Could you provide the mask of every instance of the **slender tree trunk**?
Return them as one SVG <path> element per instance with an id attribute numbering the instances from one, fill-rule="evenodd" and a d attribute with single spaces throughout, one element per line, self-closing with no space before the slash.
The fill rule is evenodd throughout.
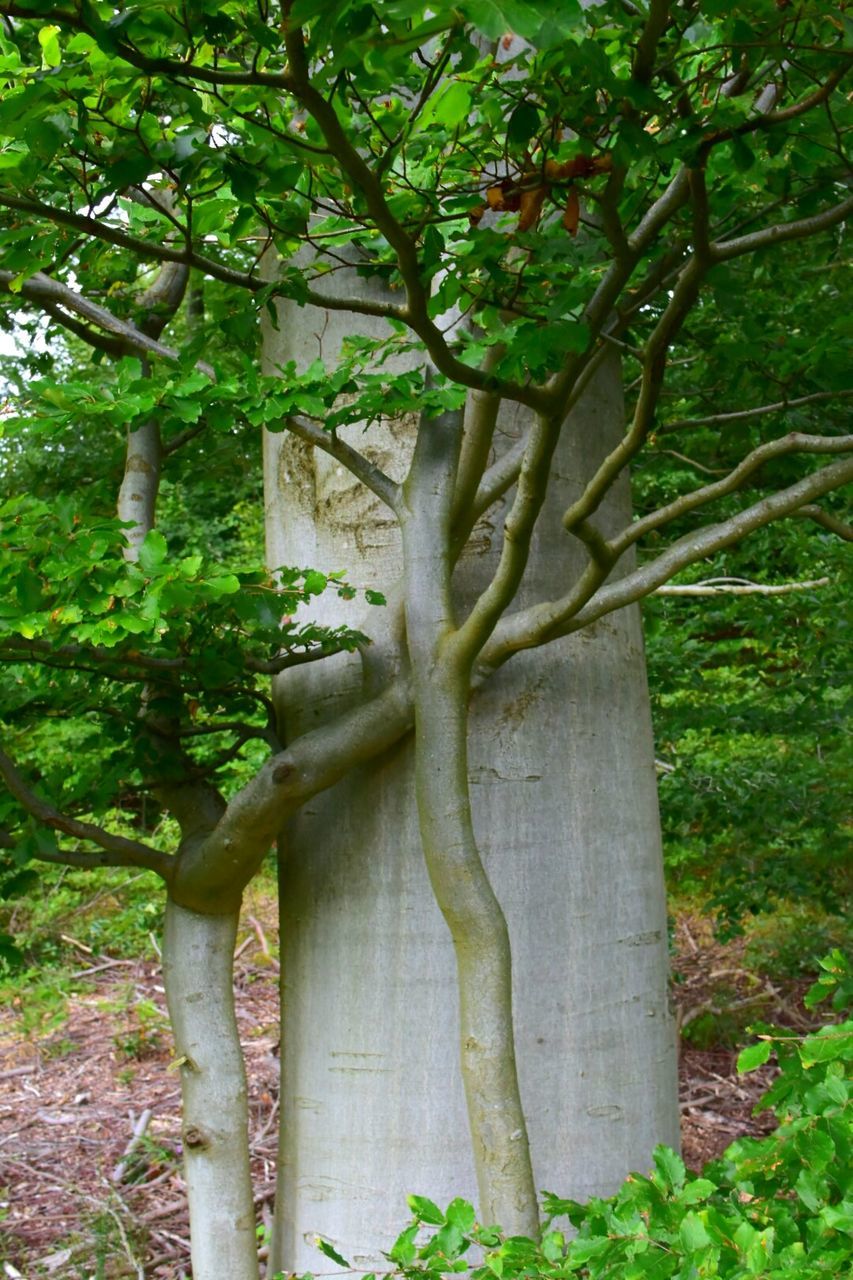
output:
<path id="1" fill-rule="evenodd" d="M 510 931 L 517 1071 L 529 1130 L 535 1186 L 582 1199 L 614 1190 L 628 1170 L 647 1168 L 656 1142 L 678 1143 L 674 1031 L 668 1008 L 666 922 L 653 750 L 639 614 L 629 609 L 544 650 L 519 655 L 471 699 L 468 770 L 477 845 Z M 317 1267 L 316 1235 L 330 1239 L 356 1266 L 376 1267 L 406 1217 L 405 1195 L 413 1191 L 445 1203 L 458 1194 L 478 1200 L 459 1055 L 457 974 L 453 946 L 426 873 L 416 812 L 412 747 L 410 741 L 313 800 L 289 827 L 289 855 L 282 869 L 282 1097 L 274 1267 L 299 1272 Z M 269 562 L 346 569 L 354 582 L 387 591 L 402 575 L 399 538 L 390 513 L 333 461 L 282 434 L 266 440 Z M 551 596 L 582 569 L 587 554 L 563 533 L 559 515 L 625 428 L 617 365 L 606 367 L 569 420 L 554 464 L 558 490 L 543 514 L 520 603 Z M 289 736 L 321 723 L 360 696 L 370 675 L 353 656 L 326 663 L 288 673 L 280 693 Z M 265 331 L 266 366 L 334 357 L 349 318 L 283 305 L 277 330 Z M 462 608 L 488 580 L 501 537 L 501 512 L 481 520 L 453 583 Z M 412 434 L 401 423 L 353 435 L 398 481 L 406 475 Z M 366 618 L 345 616 L 377 638 L 375 658 L 392 660 L 393 612 L 373 609 Z M 622 527 L 631 514 L 627 482 L 615 490 L 600 514 L 605 533 Z M 503 408 L 495 434 L 495 451 L 509 449 L 528 422 L 526 411 Z"/>
<path id="2" fill-rule="evenodd" d="M 484 869 L 474 834 L 468 797 L 467 754 L 467 682 L 436 671 L 424 688 L 415 676 L 417 713 L 416 782 L 420 832 L 429 879 L 437 903 L 450 930 L 455 955 L 459 1000 L 458 1046 L 478 1193 L 479 1214 L 485 1223 L 498 1223 L 507 1234 L 537 1237 L 539 1228 L 537 1197 L 530 1160 L 526 1122 L 519 1091 L 514 1044 L 510 939 L 505 917 Z"/>
<path id="3" fill-rule="evenodd" d="M 452 510 L 464 421 L 462 414 L 449 413 L 421 424 L 406 485 L 402 531 L 407 649 L 412 664 L 416 725 L 415 780 L 421 842 L 432 891 L 450 932 L 455 955 L 459 1001 L 458 1044 L 482 1220 L 514 1235 L 538 1236 L 539 1222 L 525 1117 L 517 1077 L 512 1009 L 511 946 L 505 917 L 484 868 L 474 832 L 470 804 L 467 745 L 471 666 L 454 645 L 456 624 L 452 585 Z"/>
<path id="4" fill-rule="evenodd" d="M 259 1280 L 255 1220 L 249 1159 L 247 1085 L 234 1008 L 233 981 L 233 956 L 239 912 L 223 916 L 204 916 L 169 901 L 167 905 L 163 951 L 164 981 L 182 1087 L 184 1168 L 190 1212 L 193 1280 Z"/>

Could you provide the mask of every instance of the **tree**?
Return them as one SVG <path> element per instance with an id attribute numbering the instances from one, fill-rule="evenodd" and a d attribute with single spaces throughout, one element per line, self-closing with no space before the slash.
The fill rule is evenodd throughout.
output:
<path id="1" fill-rule="evenodd" d="M 275 1264 L 300 1267 L 308 1199 L 330 1202 L 348 1250 L 366 1210 L 392 1198 L 405 1171 L 443 1161 L 451 1185 L 472 1153 L 481 1215 L 515 1233 L 538 1234 L 537 1188 L 554 1172 L 576 1185 L 596 1145 L 608 1155 L 592 1176 L 608 1185 L 675 1128 L 653 760 L 636 603 L 678 575 L 781 517 L 801 515 L 847 537 L 847 528 L 821 502 L 853 477 L 852 437 L 821 415 L 846 401 L 837 360 L 809 364 L 809 340 L 830 350 L 840 230 L 851 209 L 843 149 L 843 30 L 822 4 L 544 4 L 292 3 L 257 7 L 201 1 L 188 5 L 3 4 L 5 89 L 0 109 L 1 280 L 11 325 L 39 323 L 93 363 L 38 350 L 11 437 L 97 474 L 92 490 L 17 496 L 2 507 L 3 658 L 8 670 L 5 839 L 21 859 L 146 867 L 167 887 L 164 971 L 184 1095 L 184 1139 L 196 1278 L 257 1276 L 243 1073 L 230 982 L 239 897 L 277 836 L 285 917 L 284 1128 Z M 247 428 L 265 432 L 268 569 L 174 553 L 154 521 L 161 475 L 218 434 L 251 446 Z M 391 1090 L 354 1040 L 339 1064 L 324 1053 L 316 993 L 368 955 L 350 948 L 354 908 L 365 912 L 372 986 L 348 1016 L 371 1044 L 389 1010 L 406 1015 Z M 408 1137 L 390 1127 L 354 1158 L 362 1185 L 342 1190 L 343 1092 L 305 1095 L 301 1079 L 361 1076 L 359 1098 L 411 1113 L 400 1083 L 425 1088 Z M 726 467 L 707 481 L 702 460 L 633 523 L 626 475 L 665 435 L 677 440 L 716 441 Z M 447 1029 L 456 1016 L 421 873 L 407 856 L 411 727 L 418 832 L 430 885 L 453 944 L 470 1149 L 459 1131 Z M 172 851 L 115 829 L 115 812 L 146 792 L 180 828 Z M 549 762 L 538 793 L 499 779 L 472 818 L 471 780 L 487 775 L 500 757 Z M 796 305 L 797 341 L 767 345 L 765 309 L 751 307 L 780 275 Z M 71 773 L 51 750 L 51 718 L 67 713 L 99 750 Z M 128 428 L 117 518 L 90 457 L 114 453 L 104 431 Z M 424 1043 L 423 1019 L 440 1010 L 437 1054 Z M 608 1068 L 620 1101 L 597 1096 Z M 498 715 L 516 754 L 494 741 Z"/>

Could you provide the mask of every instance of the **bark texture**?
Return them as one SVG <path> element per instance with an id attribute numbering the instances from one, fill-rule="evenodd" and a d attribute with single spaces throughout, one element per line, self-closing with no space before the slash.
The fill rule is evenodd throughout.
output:
<path id="1" fill-rule="evenodd" d="M 646 1168 L 656 1142 L 678 1143 L 674 1036 L 667 995 L 666 923 L 652 738 L 639 614 L 626 609 L 545 649 L 520 654 L 472 698 L 469 755 L 474 831 L 511 937 L 518 1070 L 537 1187 L 580 1198 L 612 1191 L 631 1168 Z M 317 1265 L 314 1237 L 324 1235 L 358 1266 L 375 1266 L 406 1218 L 405 1194 L 415 1192 L 445 1203 L 458 1194 L 478 1200 L 458 1054 L 459 1005 L 452 942 L 429 885 L 417 828 L 411 745 L 404 744 L 310 802 L 290 826 L 282 878 L 282 1142 L 274 1264 L 297 1272 Z M 269 561 L 346 569 L 352 581 L 386 591 L 400 577 L 400 546 L 390 512 L 335 463 L 284 435 L 267 439 Z M 616 363 L 598 377 L 566 426 L 555 463 L 557 488 L 545 509 L 518 604 L 552 595 L 584 566 L 586 552 L 562 531 L 560 515 L 625 428 Z M 365 677 L 357 658 L 341 656 L 334 688 L 327 669 L 289 672 L 282 691 L 288 735 L 311 729 L 360 695 Z M 294 359 L 334 358 L 345 320 L 283 305 L 277 329 L 266 332 L 267 367 Z M 461 604 L 486 582 L 501 543 L 501 512 L 481 519 L 453 582 Z M 410 444 L 404 425 L 352 437 L 400 481 Z M 527 411 L 503 407 L 494 437 L 498 454 L 511 447 L 528 421 Z M 622 483 L 597 517 L 604 532 L 613 532 L 629 519 L 630 493 Z M 391 661 L 392 609 L 360 621 Z"/>
<path id="2" fill-rule="evenodd" d="M 182 1087 L 184 1168 L 190 1212 L 193 1277 L 198 1280 L 259 1280 L 254 1208 L 249 1163 L 247 1085 L 234 1008 L 233 985 L 233 956 L 239 913 L 226 916 L 200 915 L 168 901 L 162 950 L 164 981 Z"/>

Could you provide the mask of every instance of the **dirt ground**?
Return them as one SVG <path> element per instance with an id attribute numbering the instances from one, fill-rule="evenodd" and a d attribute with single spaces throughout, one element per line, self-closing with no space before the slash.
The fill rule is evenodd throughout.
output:
<path id="1" fill-rule="evenodd" d="M 48 1038 L 31 1039 L 22 1034 L 23 1007 L 0 1014 L 0 1276 L 28 1280 L 186 1280 L 190 1276 L 188 1231 L 180 1165 L 179 1080 L 170 1066 L 171 1051 L 158 965 L 85 954 L 81 948 L 81 965 L 65 1023 Z M 680 1072 L 683 1155 L 694 1170 L 723 1151 L 739 1135 L 768 1132 L 773 1118 L 751 1116 L 754 1104 L 767 1085 L 770 1067 L 738 1079 L 735 1049 L 689 1044 L 690 1032 L 734 1011 L 745 1026 L 751 1017 L 800 1023 L 797 994 L 758 980 L 743 967 L 740 946 L 715 944 L 707 922 L 682 918 L 677 928 L 674 991 L 683 1032 Z M 274 1187 L 278 1061 L 275 937 L 272 927 L 251 916 L 244 921 L 236 964 L 237 1004 L 250 1086 L 253 1167 L 259 1221 L 269 1223 Z"/>

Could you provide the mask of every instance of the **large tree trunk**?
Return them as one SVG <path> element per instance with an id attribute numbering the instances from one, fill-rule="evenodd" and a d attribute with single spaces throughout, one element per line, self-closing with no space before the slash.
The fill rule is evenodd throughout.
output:
<path id="1" fill-rule="evenodd" d="M 655 1143 L 678 1141 L 674 1033 L 667 1000 L 666 922 L 652 739 L 639 615 L 630 609 L 541 651 L 521 654 L 474 696 L 471 711 L 470 770 L 476 838 L 510 930 L 518 1069 L 537 1187 L 581 1199 L 612 1191 L 630 1169 L 647 1167 Z M 411 743 L 407 743 L 310 802 L 290 827 L 282 876 L 282 1125 L 274 1267 L 297 1272 L 317 1266 L 316 1235 L 330 1239 L 356 1266 L 375 1266 L 405 1220 L 408 1191 L 444 1202 L 457 1195 L 478 1199 L 459 1061 L 457 985 L 452 943 L 427 879 L 415 810 Z M 285 435 L 266 441 L 269 562 L 346 569 L 353 582 L 387 591 L 400 574 L 400 550 L 392 515 L 335 463 Z M 560 526 L 559 515 L 625 425 L 616 363 L 600 375 L 568 423 L 555 465 L 560 491 L 546 506 L 520 602 L 553 594 L 585 561 Z M 283 692 L 285 728 L 291 736 L 325 720 L 358 695 L 363 677 L 357 658 L 339 657 L 334 682 L 326 663 L 289 673 Z M 267 366 L 317 357 L 333 359 L 345 320 L 282 305 L 279 328 L 265 334 Z M 457 577 L 465 594 L 482 585 L 502 535 L 499 517 L 480 524 Z M 383 466 L 400 480 L 407 460 L 405 429 L 383 428 L 353 437 L 363 449 L 374 439 Z M 627 483 L 601 513 L 607 531 L 630 519 Z M 499 451 L 513 443 L 526 410 L 501 415 L 495 444 Z M 374 612 L 361 624 L 374 635 L 394 619 Z"/>

